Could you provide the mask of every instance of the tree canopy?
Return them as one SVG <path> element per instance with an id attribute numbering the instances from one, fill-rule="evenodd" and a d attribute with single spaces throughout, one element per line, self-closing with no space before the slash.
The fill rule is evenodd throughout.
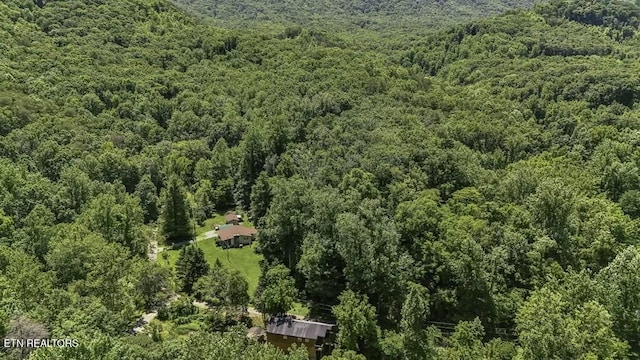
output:
<path id="1" fill-rule="evenodd" d="M 248 305 L 273 314 L 308 306 L 310 319 L 339 323 L 336 358 L 357 359 L 554 359 L 628 359 L 639 355 L 640 140 L 640 4 L 630 0 L 555 0 L 519 10 L 510 1 L 357 1 L 291 2 L 124 0 L 5 0 L 0 7 L 0 334 L 27 328 L 54 337 L 78 337 L 83 345 L 74 349 L 39 349 L 28 354 L 33 359 L 79 358 L 216 359 L 297 359 L 307 357 L 303 348 L 288 353 L 245 340 Z M 189 243 L 206 220 L 228 210 L 241 210 L 259 230 L 255 247 L 263 261 L 259 288 L 251 299 L 244 274 L 209 262 L 197 244 L 183 247 L 173 273 L 151 249 Z M 129 336 L 141 314 L 159 307 L 172 315 L 147 327 L 152 336 Z M 194 309 L 191 295 L 211 308 Z M 183 8 L 214 18 L 197 18 Z"/>

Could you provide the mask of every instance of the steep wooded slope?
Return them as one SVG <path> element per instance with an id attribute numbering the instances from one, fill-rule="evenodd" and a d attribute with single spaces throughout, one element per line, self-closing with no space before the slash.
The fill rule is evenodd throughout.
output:
<path id="1" fill-rule="evenodd" d="M 370 359 L 479 358 L 624 358 L 640 351 L 638 319 L 640 271 L 640 152 L 640 66 L 637 7 L 619 1 L 565 1 L 459 25 L 425 36 L 386 39 L 375 51 L 346 34 L 314 29 L 227 30 L 208 26 L 160 0 L 48 1 L 42 8 L 27 0 L 0 2 L 0 231 L 0 332 L 5 332 L 10 318 L 23 317 L 42 325 L 58 338 L 77 337 L 89 345 L 69 350 L 75 357 L 163 359 L 217 358 L 281 359 L 281 352 L 246 344 L 241 330 L 228 327 L 236 321 L 221 306 L 205 314 L 193 314 L 188 299 L 167 312 L 193 336 L 190 340 L 126 337 L 136 314 L 166 295 L 172 283 L 185 281 L 143 260 L 146 241 L 174 195 L 183 218 L 196 221 L 230 205 L 245 208 L 260 227 L 258 250 L 264 255 L 264 278 L 287 278 L 278 286 L 296 287 L 316 317 L 336 317 L 343 325 L 339 346 L 366 354 Z M 433 321 L 459 324 L 455 336 L 442 338 L 428 325 Z M 296 291 L 273 289 L 263 280 L 258 300 Z M 33 359 L 60 359 L 74 357 L 40 348 Z"/>

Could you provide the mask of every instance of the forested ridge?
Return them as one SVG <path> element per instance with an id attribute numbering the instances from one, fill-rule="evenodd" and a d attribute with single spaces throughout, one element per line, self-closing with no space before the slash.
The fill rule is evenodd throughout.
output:
<path id="1" fill-rule="evenodd" d="M 306 349 L 297 349 L 287 355 L 272 346 L 262 346 L 246 338 L 249 304 L 269 315 L 289 311 L 297 302 L 309 307 L 311 318 L 338 322 L 337 349 L 328 359 L 637 359 L 640 354 L 640 151 L 640 36 L 640 7 L 632 2 L 601 0 L 558 0 L 420 35 L 377 36 L 372 32 L 357 39 L 329 27 L 265 25 L 258 30 L 211 27 L 164 0 L 92 0 L 50 1 L 6 0 L 0 7 L 0 337 L 78 338 L 79 348 L 0 351 L 0 359 L 307 359 Z M 229 209 L 241 209 L 258 229 L 256 250 L 263 259 L 256 293 L 249 293 L 246 277 L 223 262 L 208 263 L 197 244 L 181 248 L 175 269 L 147 259 L 150 241 L 168 247 L 191 240 L 205 220 Z M 147 327 L 150 336 L 130 334 L 141 314 L 156 308 L 158 319 Z M 193 298 L 211 305 L 206 311 L 193 306 Z"/>
<path id="2" fill-rule="evenodd" d="M 218 0 L 214 1 L 192 0 L 171 0 L 198 15 L 207 15 L 214 23 L 240 27 L 255 26 L 266 23 L 284 23 L 323 28 L 330 23 L 333 30 L 376 30 L 388 34 L 400 30 L 414 31 L 431 29 L 484 16 L 495 15 L 507 10 L 519 8 L 530 8 L 537 0 L 485 0 L 481 1 L 459 0 L 442 1 L 438 0 L 334 0 L 312 1 L 308 0 L 294 1 Z"/>

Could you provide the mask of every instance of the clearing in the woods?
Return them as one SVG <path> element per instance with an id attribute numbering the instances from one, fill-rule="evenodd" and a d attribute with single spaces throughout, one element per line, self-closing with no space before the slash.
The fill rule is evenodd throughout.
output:
<path id="1" fill-rule="evenodd" d="M 196 245 L 203 250 L 206 259 L 212 266 L 217 259 L 228 269 L 240 271 L 245 277 L 249 285 L 249 294 L 252 296 L 257 286 L 260 273 L 260 268 L 259 263 L 263 256 L 255 253 L 255 244 L 241 248 L 223 249 L 217 246 L 215 237 L 206 239 L 205 240 L 204 235 L 214 230 L 215 226 L 224 224 L 224 214 L 217 214 L 216 216 L 205 221 L 204 225 L 196 228 L 197 240 Z M 160 253 L 156 260 L 162 264 L 173 268 L 179 255 L 179 250 L 165 250 L 167 255 Z M 244 226 L 254 226 L 250 222 L 245 221 Z"/>

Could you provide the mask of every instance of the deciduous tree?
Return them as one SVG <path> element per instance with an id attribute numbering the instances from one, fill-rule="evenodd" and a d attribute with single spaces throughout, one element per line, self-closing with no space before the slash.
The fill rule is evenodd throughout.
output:
<path id="1" fill-rule="evenodd" d="M 262 276 L 254 298 L 255 305 L 261 312 L 274 315 L 285 313 L 291 309 L 298 296 L 298 291 L 295 286 L 295 282 L 290 273 L 289 269 L 283 265 L 276 265 L 265 272 Z"/>

